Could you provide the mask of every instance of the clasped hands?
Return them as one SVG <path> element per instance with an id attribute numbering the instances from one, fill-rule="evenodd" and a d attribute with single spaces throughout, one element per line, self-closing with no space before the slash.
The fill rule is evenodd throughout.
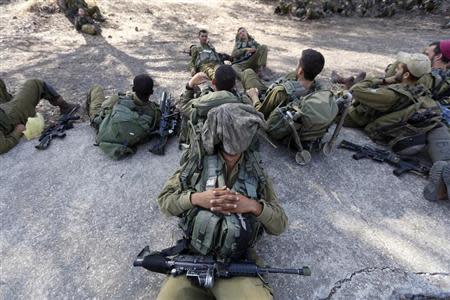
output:
<path id="1" fill-rule="evenodd" d="M 251 213 L 258 217 L 261 213 L 263 208 L 262 204 L 241 194 L 231 190 L 225 186 L 224 187 L 208 190 L 203 192 L 199 192 L 191 194 L 191 202 L 193 205 L 202 207 L 215 213 L 219 213 L 227 215 L 234 213 Z"/>

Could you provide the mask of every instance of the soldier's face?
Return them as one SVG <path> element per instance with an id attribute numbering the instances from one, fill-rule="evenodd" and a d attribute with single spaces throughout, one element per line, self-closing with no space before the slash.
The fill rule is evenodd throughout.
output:
<path id="1" fill-rule="evenodd" d="M 199 36 L 200 43 L 202 44 L 206 44 L 208 41 L 208 34 L 204 33 L 201 33 Z"/>
<path id="2" fill-rule="evenodd" d="M 238 33 L 239 34 L 239 38 L 242 40 L 244 40 L 248 39 L 248 35 L 246 30 L 245 28 L 241 28 Z"/>
<path id="3" fill-rule="evenodd" d="M 424 49 L 423 54 L 424 54 L 429 58 L 431 62 L 431 65 L 432 67 L 437 58 L 437 55 L 435 53 L 436 46 L 434 44 L 433 46 L 429 46 Z"/>

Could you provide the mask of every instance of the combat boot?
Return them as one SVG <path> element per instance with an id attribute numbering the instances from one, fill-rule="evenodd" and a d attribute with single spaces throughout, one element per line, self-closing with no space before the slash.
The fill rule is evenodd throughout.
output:
<path id="1" fill-rule="evenodd" d="M 424 198 L 430 201 L 444 200 L 448 197 L 446 194 L 446 187 L 447 191 L 450 184 L 450 170 L 450 166 L 447 162 L 443 161 L 436 161 L 433 165 L 430 171 L 428 184 L 425 187 L 423 193 Z M 444 178 L 444 173 L 446 173 L 446 178 Z"/>
<path id="2" fill-rule="evenodd" d="M 50 100 L 50 103 L 55 106 L 58 106 L 60 109 L 60 114 L 63 115 L 71 112 L 78 109 L 80 106 L 81 105 L 77 104 L 70 103 L 64 100 L 62 96 L 60 96 L 56 99 L 54 99 Z"/>

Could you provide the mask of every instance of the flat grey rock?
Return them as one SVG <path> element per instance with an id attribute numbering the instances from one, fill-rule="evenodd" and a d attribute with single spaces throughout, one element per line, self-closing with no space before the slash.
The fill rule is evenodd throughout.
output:
<path id="1" fill-rule="evenodd" d="M 176 218 L 167 218 L 161 214 L 155 200 L 166 180 L 176 170 L 180 154 L 175 140 L 171 140 L 164 156 L 155 156 L 147 151 L 149 145 L 142 145 L 135 155 L 120 161 L 111 161 L 94 144 L 94 133 L 87 123 L 75 125 L 64 140 L 54 140 L 47 150 L 39 151 L 34 148 L 36 141 L 23 142 L 0 158 L 1 205 L 0 252 L 0 299 L 82 298 L 155 299 L 164 276 L 131 266 L 134 258 L 146 244 L 156 251 L 173 245 L 180 235 L 176 225 Z M 349 151 L 338 149 L 329 157 L 316 153 L 311 164 L 303 167 L 295 164 L 293 152 L 283 147 L 276 149 L 263 143 L 261 154 L 266 171 L 272 178 L 281 203 L 289 218 L 289 229 L 279 237 L 265 236 L 258 244 L 257 251 L 273 267 L 300 267 L 307 264 L 312 270 L 312 277 L 297 277 L 293 275 L 270 275 L 269 280 L 278 299 L 387 299 L 399 292 L 412 293 L 444 293 L 450 291 L 450 206 L 448 202 L 431 203 L 422 198 L 421 193 L 426 180 L 414 175 L 394 176 L 390 166 L 368 160 L 354 161 Z M 369 142 L 360 132 L 345 129 L 341 137 L 360 143 Z"/>

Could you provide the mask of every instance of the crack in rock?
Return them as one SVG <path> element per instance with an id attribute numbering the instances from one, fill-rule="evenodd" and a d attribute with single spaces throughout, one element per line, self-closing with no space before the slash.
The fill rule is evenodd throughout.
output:
<path id="1" fill-rule="evenodd" d="M 395 268 L 387 266 L 383 267 L 369 267 L 356 271 L 352 273 L 348 276 L 336 282 L 331 289 L 327 297 L 323 298 L 320 298 L 320 300 L 330 300 L 335 293 L 346 283 L 352 281 L 353 277 L 360 274 L 368 274 L 377 271 L 389 271 L 393 273 L 401 273 L 405 275 L 412 274 L 424 276 L 450 276 L 450 273 L 442 272 L 409 272 L 405 270 L 399 268 Z"/>

